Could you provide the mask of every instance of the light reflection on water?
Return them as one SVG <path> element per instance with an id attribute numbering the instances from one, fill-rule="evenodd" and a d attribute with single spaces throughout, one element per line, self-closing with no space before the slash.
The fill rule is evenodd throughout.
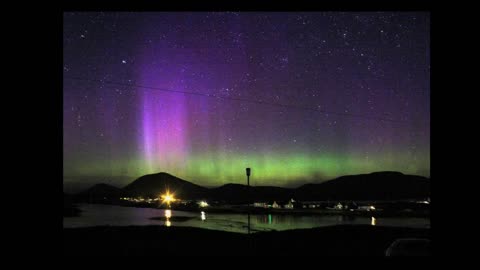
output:
<path id="1" fill-rule="evenodd" d="M 165 224 L 168 228 L 169 227 L 171 226 L 171 222 L 170 219 L 172 215 L 172 214 L 170 209 L 167 209 L 163 212 L 165 212 L 165 217 L 166 219 Z"/>
<path id="2" fill-rule="evenodd" d="M 208 213 L 208 211 L 194 212 L 186 212 L 182 211 L 145 208 L 126 207 L 107 205 L 84 204 L 79 206 L 82 211 L 80 217 L 71 217 L 63 219 L 64 227 L 82 227 L 108 225 L 115 226 L 145 225 L 186 226 L 193 227 L 197 227 L 216 230 L 221 230 L 246 233 L 247 221 L 247 214 L 228 214 Z M 290 215 L 260 214 L 258 215 L 251 215 L 251 225 L 252 231 L 282 230 L 308 228 L 345 224 L 364 224 L 376 226 L 395 226 L 425 228 L 430 228 L 430 220 L 426 218 L 395 218 L 387 217 L 383 218 L 337 215 L 318 215 L 306 216 Z M 160 220 L 152 220 L 151 217 L 164 217 L 166 221 Z"/>

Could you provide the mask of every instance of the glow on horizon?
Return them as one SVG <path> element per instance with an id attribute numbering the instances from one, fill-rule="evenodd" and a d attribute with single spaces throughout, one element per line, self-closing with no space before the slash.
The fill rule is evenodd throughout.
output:
<path id="1" fill-rule="evenodd" d="M 428 177 L 430 175 L 422 173 L 422 169 L 430 166 L 430 158 L 412 163 L 408 154 L 397 154 L 394 159 L 379 154 L 371 157 L 367 160 L 359 155 L 352 155 L 348 157 L 331 154 L 316 155 L 298 154 L 283 155 L 279 153 L 272 153 L 268 155 L 256 154 L 239 154 L 227 155 L 220 158 L 208 153 L 186 156 L 180 165 L 170 162 L 161 162 L 155 163 L 151 160 L 141 159 L 117 160 L 114 168 L 107 166 L 101 161 L 91 161 L 91 163 L 82 163 L 81 171 L 88 175 L 100 175 L 111 176 L 120 171 L 123 166 L 129 168 L 129 175 L 131 179 L 128 183 L 143 175 L 161 172 L 166 172 L 199 185 L 217 186 L 228 183 L 239 183 L 244 184 L 246 180 L 244 171 L 246 167 L 253 167 L 253 172 L 250 180 L 252 185 L 268 185 L 285 186 L 304 181 L 312 182 L 329 180 L 342 175 L 368 173 L 379 171 L 397 171 L 407 174 L 422 175 Z"/>

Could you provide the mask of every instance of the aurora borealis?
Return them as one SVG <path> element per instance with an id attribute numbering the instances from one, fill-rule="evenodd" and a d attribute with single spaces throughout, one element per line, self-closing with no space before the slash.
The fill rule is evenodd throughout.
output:
<path id="1" fill-rule="evenodd" d="M 70 12 L 64 14 L 63 56 L 64 94 L 64 187 L 87 185 L 102 182 L 122 187 L 142 175 L 164 171 L 200 185 L 217 186 L 226 183 L 245 183 L 245 167 L 252 167 L 251 184 L 257 185 L 296 186 L 305 182 L 326 180 L 343 175 L 387 170 L 430 176 L 430 19 L 428 13 L 384 12 L 145 12 L 136 13 Z"/>

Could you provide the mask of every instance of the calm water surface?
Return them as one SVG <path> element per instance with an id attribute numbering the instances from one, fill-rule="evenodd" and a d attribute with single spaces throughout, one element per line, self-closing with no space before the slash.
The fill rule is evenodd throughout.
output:
<path id="1" fill-rule="evenodd" d="M 139 208 L 108 205 L 92 204 L 81 204 L 80 208 L 82 211 L 80 217 L 69 217 L 63 219 L 63 227 L 68 228 L 107 225 L 115 226 L 146 225 L 183 226 L 247 233 L 247 214 L 234 214 L 208 213 L 208 209 L 204 211 L 192 212 L 146 208 Z M 379 218 L 337 215 L 317 215 L 307 216 L 289 215 L 261 214 L 250 217 L 252 231 L 282 230 L 321 227 L 326 226 L 348 224 L 368 224 L 374 226 L 398 226 L 405 227 L 426 228 L 430 228 L 430 219 L 424 218 L 400 217 L 402 218 L 384 217 Z M 152 217 L 168 217 L 167 220 L 151 220 Z M 175 220 L 175 218 L 183 218 L 180 220 Z"/>

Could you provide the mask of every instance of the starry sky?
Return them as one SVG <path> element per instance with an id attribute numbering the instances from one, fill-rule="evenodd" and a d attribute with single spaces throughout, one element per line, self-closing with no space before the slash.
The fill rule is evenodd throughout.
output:
<path id="1" fill-rule="evenodd" d="M 294 187 L 307 182 L 318 182 L 344 175 L 388 170 L 430 177 L 430 15 L 423 12 L 172 12 L 82 12 L 64 13 L 63 36 L 63 110 L 64 188 L 102 182 L 122 187 L 142 175 L 164 171 L 200 185 L 217 186 L 227 183 L 245 183 L 245 167 L 252 167 L 251 184 Z"/>

